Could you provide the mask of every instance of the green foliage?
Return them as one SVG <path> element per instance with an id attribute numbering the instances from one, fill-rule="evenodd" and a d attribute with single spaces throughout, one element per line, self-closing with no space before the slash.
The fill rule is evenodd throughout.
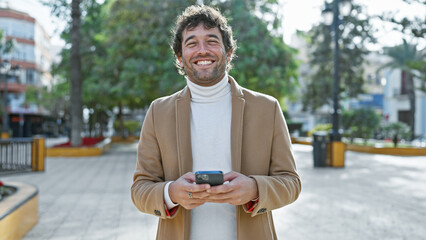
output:
<path id="1" fill-rule="evenodd" d="M 399 138 L 397 139 L 410 139 L 411 135 L 410 127 L 406 124 L 402 122 L 395 122 L 385 125 L 382 129 L 383 133 L 385 137 L 389 139 L 393 139 L 395 135 Z"/>
<path id="2" fill-rule="evenodd" d="M 16 41 L 13 39 L 6 40 L 6 37 L 3 30 L 1 28 L 0 30 L 0 63 L 2 63 L 3 55 L 11 52 L 16 44 Z M 3 114 L 3 103 L 2 101 L 0 108 L 0 113 L 2 117 Z M 1 125 L 0 125 L 1 128 L 3 126 Z"/>
<path id="3" fill-rule="evenodd" d="M 426 93 L 426 61 L 422 61 L 421 60 L 417 61 L 411 61 L 407 62 L 407 66 L 412 70 L 412 74 L 417 78 L 419 79 L 421 83 L 419 89 L 420 90 Z"/>
<path id="4" fill-rule="evenodd" d="M 217 7 L 223 11 L 224 15 L 228 17 L 238 44 L 238 48 L 236 52 L 237 58 L 233 59 L 234 69 L 230 73 L 241 85 L 250 89 L 268 94 L 280 99 L 283 97 L 294 99 L 295 95 L 295 89 L 298 85 L 298 64 L 295 58 L 296 50 L 290 47 L 283 42 L 282 34 L 278 33 L 279 27 L 281 20 L 276 12 L 277 6 L 277 1 L 249 1 L 236 0 L 232 1 L 211 1 L 212 5 Z M 260 14 L 255 14 L 256 10 Z"/>
<path id="5" fill-rule="evenodd" d="M 410 74 L 412 76 L 414 76 L 421 80 L 422 85 L 420 90 L 426 91 L 425 87 L 426 83 L 426 48 L 418 50 L 418 44 L 410 44 L 404 39 L 402 44 L 392 47 L 386 47 L 383 49 L 385 55 L 390 56 L 391 60 L 379 69 L 382 69 L 387 67 L 393 69 L 399 69 Z"/>
<path id="6" fill-rule="evenodd" d="M 0 60 L 2 59 L 3 55 L 11 52 L 16 44 L 16 40 L 12 39 L 6 40 L 6 37 L 3 30 L 1 28 L 0 30 Z"/>
<path id="7" fill-rule="evenodd" d="M 360 108 L 360 109 L 344 111 L 341 118 L 342 122 L 342 126 L 344 130 L 346 136 L 352 139 L 356 137 L 362 138 L 366 141 L 373 136 L 374 131 L 380 126 L 381 116 L 374 111 L 373 109 L 369 108 Z"/>
<path id="8" fill-rule="evenodd" d="M 426 50 L 417 50 L 417 45 L 408 43 L 404 38 L 403 44 L 392 47 L 387 47 L 383 48 L 384 54 L 390 57 L 391 61 L 384 65 L 382 68 L 387 67 L 398 69 L 409 72 L 412 70 L 409 66 L 414 62 L 423 62 L 424 65 L 426 54 Z"/>
<path id="9" fill-rule="evenodd" d="M 124 124 L 124 128 L 129 134 L 134 135 L 138 135 L 139 132 L 141 128 L 141 122 L 139 121 L 132 120 L 128 120 L 123 122 Z M 120 123 L 119 121 L 115 121 L 113 125 L 113 126 L 116 131 L 120 131 Z"/>
<path id="10" fill-rule="evenodd" d="M 395 25 L 394 29 L 401 32 L 409 35 L 414 38 L 423 39 L 426 37 L 426 14 L 421 17 L 415 16 L 416 17 L 409 16 L 401 18 L 394 12 L 389 12 L 379 17 L 384 21 L 389 22 Z M 402 0 L 409 4 L 416 4 L 420 8 L 426 8 L 426 0 Z"/>
<path id="11" fill-rule="evenodd" d="M 404 38 L 403 44 L 392 47 L 388 47 L 384 48 L 384 53 L 392 59 L 387 63 L 380 68 L 384 68 L 399 69 L 406 74 L 406 82 L 407 92 L 409 100 L 410 106 L 410 123 L 412 138 L 414 138 L 415 128 L 415 120 L 416 98 L 416 92 L 414 80 L 413 76 L 418 76 L 422 83 L 420 89 L 424 88 L 426 80 L 424 76 L 425 72 L 425 67 L 426 49 L 421 50 L 417 50 L 417 45 L 408 43 Z"/>
<path id="12" fill-rule="evenodd" d="M 44 88 L 40 88 L 33 86 L 27 86 L 25 94 L 25 103 L 31 103 L 36 104 L 50 112 L 52 117 L 57 118 L 61 118 L 69 116 L 69 104 L 70 106 L 69 97 L 69 84 L 66 82 L 53 85 L 51 90 Z"/>
<path id="13" fill-rule="evenodd" d="M 308 136 L 312 136 L 313 133 L 320 131 L 330 132 L 330 131 L 332 128 L 332 124 L 317 124 L 314 128 L 309 131 L 308 132 Z"/>
<path id="14" fill-rule="evenodd" d="M 174 93 L 185 85 L 184 77 L 179 76 L 174 65 L 174 57 L 169 45 L 170 41 L 170 32 L 177 16 L 188 6 L 199 1 L 166 0 L 162 1 L 134 0 L 108 0 L 102 3 L 95 0 L 81 0 L 82 18 L 80 47 L 82 56 L 83 96 L 83 105 L 95 111 L 107 111 L 116 106 L 132 108 L 145 108 L 156 98 Z M 284 44 L 282 37 L 278 32 L 280 19 L 276 15 L 277 1 L 271 0 L 229 1 L 205 1 L 205 3 L 220 8 L 229 18 L 239 45 L 237 52 L 238 58 L 234 59 L 235 70 L 231 73 L 243 86 L 272 95 L 280 99 L 285 96 L 291 97 L 297 83 L 297 63 L 294 59 L 295 50 Z M 68 84 L 70 63 L 70 48 L 65 48 L 62 52 L 62 61 L 53 67 L 53 73 Z M 70 19 L 70 5 L 68 0 L 44 0 L 45 4 L 50 6 L 54 15 L 64 19 Z M 69 25 L 62 34 L 62 38 L 69 44 L 71 42 Z M 69 97 L 70 93 L 62 93 Z"/>
<path id="15" fill-rule="evenodd" d="M 348 97 L 354 97 L 363 92 L 364 74 L 363 64 L 365 57 L 369 52 L 365 46 L 367 42 L 375 43 L 376 39 L 371 35 L 374 31 L 371 26 L 369 18 L 362 18 L 365 16 L 364 9 L 359 5 L 353 3 L 350 15 L 343 18 L 339 34 L 339 45 L 338 68 L 340 83 L 338 91 L 339 98 Z M 314 111 L 324 105 L 331 105 L 333 101 L 333 43 L 331 27 L 321 23 L 312 28 L 308 33 L 308 40 L 310 56 L 310 62 L 314 73 L 308 81 L 302 100 L 305 110 L 309 110 Z"/>

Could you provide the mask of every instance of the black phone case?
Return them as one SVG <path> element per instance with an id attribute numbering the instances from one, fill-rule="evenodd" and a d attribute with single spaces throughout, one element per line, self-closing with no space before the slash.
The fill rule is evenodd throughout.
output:
<path id="1" fill-rule="evenodd" d="M 220 185 L 223 184 L 224 179 L 223 178 L 223 174 L 215 173 L 203 173 L 199 174 L 196 174 L 196 183 L 199 184 L 209 184 L 212 186 Z"/>

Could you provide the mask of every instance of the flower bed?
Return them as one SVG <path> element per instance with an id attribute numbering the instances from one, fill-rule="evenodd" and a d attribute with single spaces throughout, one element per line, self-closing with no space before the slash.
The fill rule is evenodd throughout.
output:
<path id="1" fill-rule="evenodd" d="M 0 239 L 5 240 L 9 240 L 22 239 L 26 233 L 28 233 L 38 220 L 38 191 L 36 187 L 32 185 L 16 182 L 6 182 L 0 187 L 2 192 L 1 196 L 6 196 L 0 200 Z"/>
<path id="2" fill-rule="evenodd" d="M 46 148 L 46 157 L 79 157 L 98 156 L 107 150 L 108 150 L 111 144 L 111 138 L 83 138 L 82 145 L 73 148 L 69 142 L 62 144 L 56 145 L 50 148 Z"/>
<path id="3" fill-rule="evenodd" d="M 16 188 L 7 186 L 4 185 L 2 181 L 0 181 L 0 201 L 2 201 L 2 200 L 16 192 Z"/>
<path id="4" fill-rule="evenodd" d="M 82 138 L 82 144 L 78 147 L 88 147 L 93 146 L 104 140 L 104 138 L 102 137 L 92 138 L 94 137 L 88 137 L 86 138 Z M 70 141 L 65 143 L 53 146 L 53 148 L 71 147 L 71 143 Z"/>

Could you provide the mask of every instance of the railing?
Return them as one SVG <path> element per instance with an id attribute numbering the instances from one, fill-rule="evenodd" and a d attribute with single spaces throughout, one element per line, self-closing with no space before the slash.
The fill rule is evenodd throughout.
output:
<path id="1" fill-rule="evenodd" d="M 16 172 L 30 171 L 33 170 L 37 171 L 37 166 L 39 161 L 42 160 L 44 165 L 44 156 L 42 157 L 43 159 L 37 160 L 38 155 L 37 153 L 38 151 L 39 139 L 25 138 L 12 138 L 8 139 L 0 139 L 0 174 Z"/>
<path id="2" fill-rule="evenodd" d="M 32 155 L 32 149 L 33 139 L 29 138 L 13 138 L 9 139 L 0 139 L 0 172 L 30 171 L 31 171 Z"/>

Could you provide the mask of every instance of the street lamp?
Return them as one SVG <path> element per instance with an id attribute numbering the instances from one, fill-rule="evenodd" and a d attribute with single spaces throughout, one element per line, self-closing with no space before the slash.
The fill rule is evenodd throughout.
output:
<path id="1" fill-rule="evenodd" d="M 334 42 L 333 63 L 334 67 L 333 76 L 333 103 L 332 126 L 332 130 L 330 134 L 331 148 L 331 157 L 332 165 L 343 166 L 344 164 L 344 145 L 341 141 L 342 137 L 342 132 L 339 126 L 340 109 L 339 108 L 339 88 L 340 84 L 339 73 L 339 63 L 338 59 L 339 53 L 339 46 L 338 42 L 339 38 L 339 26 L 341 23 L 341 17 L 349 15 L 352 9 L 351 0 L 335 0 L 331 3 L 326 3 L 326 7 L 322 12 L 325 20 L 325 24 L 332 25 L 332 30 L 334 33 Z"/>
<path id="2" fill-rule="evenodd" d="M 339 26 L 342 20 L 340 15 L 345 16 L 349 15 L 352 7 L 350 0 L 335 0 L 331 3 L 326 3 L 326 7 L 322 12 L 325 20 L 325 24 L 330 25 L 331 23 L 334 34 L 334 38 L 333 65 L 334 66 L 333 70 L 333 103 L 332 126 L 332 131 L 330 135 L 330 140 L 333 142 L 337 141 L 341 141 L 342 135 L 339 125 L 340 110 L 339 107 L 339 88 L 340 84 L 339 73 L 339 63 L 338 59 L 339 53 L 339 46 L 338 42 L 339 38 Z"/>
<path id="3" fill-rule="evenodd" d="M 1 138 L 9 138 L 9 124 L 8 105 L 8 77 L 10 76 L 14 76 L 16 77 L 19 73 L 20 66 L 18 65 L 12 66 L 8 60 L 5 60 L 0 63 L 0 74 L 1 76 L 4 80 L 3 103 L 3 123 L 2 127 Z M 13 72 L 13 75 L 11 75 L 11 72 Z"/>

